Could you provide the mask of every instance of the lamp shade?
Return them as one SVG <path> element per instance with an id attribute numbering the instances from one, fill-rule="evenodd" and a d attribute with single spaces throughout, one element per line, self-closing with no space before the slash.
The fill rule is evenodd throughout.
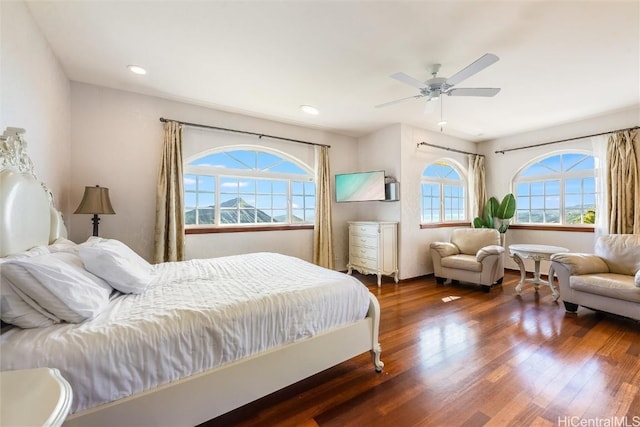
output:
<path id="1" fill-rule="evenodd" d="M 78 207 L 74 213 L 77 214 L 115 214 L 109 198 L 109 189 L 104 187 L 96 186 L 94 187 L 86 185 L 83 197 Z"/>

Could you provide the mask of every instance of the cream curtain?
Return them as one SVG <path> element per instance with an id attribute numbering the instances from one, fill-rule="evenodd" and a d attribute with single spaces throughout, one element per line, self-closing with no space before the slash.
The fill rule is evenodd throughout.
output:
<path id="1" fill-rule="evenodd" d="M 183 182 L 182 139 L 182 125 L 176 122 L 164 122 L 164 144 L 158 181 L 156 200 L 156 215 L 155 250 L 154 254 L 155 262 L 176 261 L 184 261 L 184 215 Z"/>
<path id="2" fill-rule="evenodd" d="M 590 138 L 595 162 L 596 191 L 595 224 L 595 235 L 596 239 L 601 236 L 609 234 L 609 211 L 607 207 L 607 196 L 608 192 L 607 187 L 608 178 L 607 167 L 607 147 L 608 135 L 598 135 Z"/>
<path id="3" fill-rule="evenodd" d="M 331 206 L 332 202 L 330 180 L 329 153 L 329 147 L 325 146 L 316 146 L 316 210 L 314 232 L 313 263 L 332 270 L 334 266 L 332 238 L 332 221 Z"/>
<path id="4" fill-rule="evenodd" d="M 608 188 L 607 205 L 609 212 L 609 233 L 614 234 L 635 234 L 640 233 L 640 151 L 639 130 L 616 132 L 609 138 L 607 147 L 608 177 Z"/>
<path id="5" fill-rule="evenodd" d="M 468 156 L 469 164 L 468 168 L 470 181 L 470 206 L 472 219 L 474 217 L 482 217 L 484 206 L 487 200 L 485 176 L 485 160 L 484 156 L 472 154 Z"/>

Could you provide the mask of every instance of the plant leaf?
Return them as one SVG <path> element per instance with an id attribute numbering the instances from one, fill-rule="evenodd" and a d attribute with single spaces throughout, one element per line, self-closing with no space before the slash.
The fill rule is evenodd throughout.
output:
<path id="1" fill-rule="evenodd" d="M 499 206 L 497 208 L 494 215 L 501 219 L 510 219 L 514 216 L 516 207 L 516 199 L 512 193 L 508 193 L 503 199 Z"/>

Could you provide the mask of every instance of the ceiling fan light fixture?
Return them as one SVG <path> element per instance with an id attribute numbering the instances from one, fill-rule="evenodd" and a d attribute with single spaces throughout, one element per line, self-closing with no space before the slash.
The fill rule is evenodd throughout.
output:
<path id="1" fill-rule="evenodd" d="M 311 115 L 319 115 L 319 110 L 315 107 L 308 105 L 301 105 L 300 108 L 304 113 Z"/>
<path id="2" fill-rule="evenodd" d="M 441 127 L 446 125 L 447 123 L 447 121 L 442 120 L 438 122 L 437 125 Z"/>

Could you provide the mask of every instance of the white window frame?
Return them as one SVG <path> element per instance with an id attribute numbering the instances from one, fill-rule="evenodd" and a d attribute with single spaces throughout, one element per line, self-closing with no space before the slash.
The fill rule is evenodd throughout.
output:
<path id="1" fill-rule="evenodd" d="M 421 205 L 420 218 L 421 224 L 429 225 L 434 224 L 460 223 L 469 221 L 469 209 L 468 211 L 469 201 L 467 175 L 462 167 L 458 163 L 451 159 L 445 158 L 440 158 L 429 163 L 421 170 L 420 181 L 420 189 Z M 447 220 L 445 206 L 445 186 L 455 186 L 462 187 L 462 198 L 464 218 Z M 434 184 L 438 185 L 440 196 L 439 195 L 440 206 L 439 213 L 440 211 L 439 220 L 427 222 L 424 219 L 425 205 L 425 196 L 423 192 L 423 184 Z M 449 179 L 443 178 L 437 179 L 430 177 L 425 177 L 424 173 L 428 167 L 440 163 L 450 167 L 460 176 L 460 180 Z"/>
<path id="2" fill-rule="evenodd" d="M 216 207 L 214 223 L 199 224 L 196 217 L 196 224 L 185 224 L 185 228 L 205 228 L 244 227 L 248 228 L 263 227 L 303 226 L 313 225 L 313 220 L 293 222 L 293 213 L 297 208 L 293 208 L 292 197 L 300 195 L 292 195 L 292 182 L 313 183 L 315 188 L 315 173 L 313 169 L 298 159 L 284 152 L 262 146 L 248 145 L 229 145 L 202 151 L 191 156 L 184 161 L 183 168 L 183 175 L 208 176 L 214 179 L 214 191 L 209 193 L 213 193 L 217 206 L 221 198 L 221 178 L 264 180 L 286 181 L 287 213 L 288 222 L 221 223 L 221 209 Z M 190 163 L 201 158 L 229 151 L 243 151 L 264 152 L 281 158 L 294 164 L 306 172 L 306 175 L 267 171 L 235 169 L 221 167 L 197 165 L 190 165 Z M 196 186 L 196 191 L 183 189 L 184 193 L 200 193 Z M 299 208 L 308 211 L 310 207 Z M 254 195 L 259 195 L 256 188 Z M 314 198 L 317 196 L 314 188 Z M 313 209 L 315 216 L 315 203 Z M 187 208 L 192 206 L 184 206 Z"/>
<path id="3" fill-rule="evenodd" d="M 565 150 L 560 150 L 538 156 L 528 162 L 517 171 L 512 181 L 512 191 L 516 198 L 516 212 L 513 220 L 513 224 L 529 226 L 547 226 L 593 227 L 595 224 L 575 223 L 565 223 L 565 217 L 566 212 L 565 199 L 566 180 L 575 179 L 594 178 L 594 208 L 597 212 L 598 192 L 598 187 L 597 182 L 598 176 L 597 159 L 593 152 L 587 150 L 573 149 L 567 149 Z M 559 222 L 518 222 L 518 210 L 523 210 L 518 205 L 518 199 L 525 196 L 517 194 L 518 184 L 523 183 L 542 183 L 551 181 L 559 181 Z M 548 158 L 565 154 L 578 154 L 592 157 L 594 161 L 594 170 L 589 170 L 563 171 L 524 177 L 520 177 L 520 174 L 530 167 Z M 530 217 L 532 209 L 529 202 L 529 209 Z"/>

